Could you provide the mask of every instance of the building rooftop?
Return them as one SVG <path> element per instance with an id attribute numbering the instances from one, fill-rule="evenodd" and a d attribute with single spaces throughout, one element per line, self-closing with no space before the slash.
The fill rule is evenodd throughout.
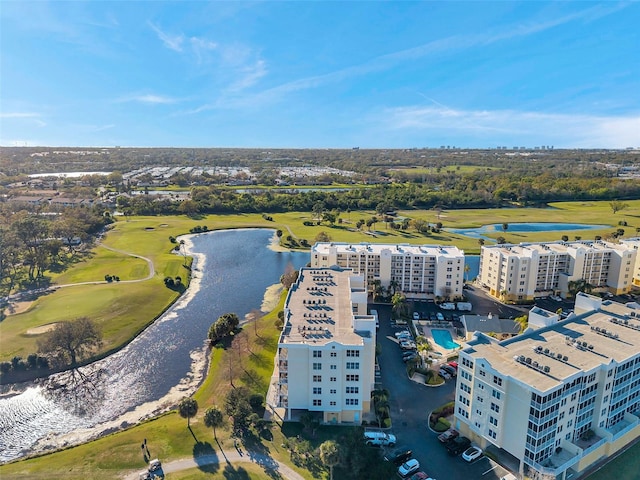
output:
<path id="1" fill-rule="evenodd" d="M 549 327 L 539 329 L 501 342 L 475 341 L 471 341 L 464 351 L 474 357 L 483 358 L 495 369 L 543 392 L 555 388 L 580 371 L 589 371 L 612 361 L 620 363 L 638 354 L 640 350 L 640 312 L 621 304 L 605 300 L 597 310 L 592 310 L 557 323 Z"/>
<path id="2" fill-rule="evenodd" d="M 354 316 L 352 312 L 351 293 L 356 292 L 364 293 L 363 287 L 352 282 L 353 273 L 352 269 L 342 269 L 334 267 L 331 268 L 302 268 L 297 282 L 290 290 L 285 308 L 286 322 L 279 343 L 291 343 L 326 344 L 334 341 L 344 344 L 363 345 L 363 337 L 368 336 L 368 332 L 356 332 L 353 327 Z"/>
<path id="3" fill-rule="evenodd" d="M 517 335 L 520 331 L 520 325 L 513 320 L 507 319 L 501 319 L 498 317 L 490 314 L 488 315 L 463 315 L 461 318 L 465 329 L 469 332 L 478 331 L 484 333 L 491 333 Z"/>
<path id="4" fill-rule="evenodd" d="M 464 255 L 464 252 L 455 246 L 435 245 L 386 244 L 384 243 L 368 243 L 324 242 L 318 242 L 312 248 L 312 253 L 317 253 L 328 254 L 331 247 L 335 247 L 338 252 L 365 252 L 379 254 L 385 249 L 391 250 L 392 254 L 421 255 L 448 256 L 456 258 Z"/>

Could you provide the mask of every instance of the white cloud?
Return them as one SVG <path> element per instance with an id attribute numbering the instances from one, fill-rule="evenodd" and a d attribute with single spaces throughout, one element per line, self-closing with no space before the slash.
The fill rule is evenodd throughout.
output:
<path id="1" fill-rule="evenodd" d="M 116 101 L 121 102 L 136 102 L 155 105 L 160 104 L 172 104 L 178 102 L 178 100 L 174 98 L 166 96 L 151 94 L 143 94 L 139 95 L 133 95 L 121 98 Z"/>
<path id="2" fill-rule="evenodd" d="M 513 142 L 530 145 L 543 144 L 580 148 L 623 148 L 640 144 L 640 115 L 620 116 L 609 116 L 531 112 L 510 110 L 468 110 L 454 109 L 437 104 L 436 106 L 414 106 L 389 109 L 383 112 L 379 121 L 389 129 L 424 133 L 442 137 L 446 135 L 467 136 L 472 144 L 482 140 L 492 140 L 509 145 Z"/>
<path id="3" fill-rule="evenodd" d="M 254 85 L 263 77 L 267 74 L 267 68 L 264 60 L 259 59 L 252 64 L 246 65 L 239 69 L 239 78 L 227 89 L 231 92 L 237 92 L 248 88 Z"/>
<path id="4" fill-rule="evenodd" d="M 31 112 L 0 112 L 0 118 L 34 118 L 42 116 L 40 115 L 42 114 Z"/>
<path id="5" fill-rule="evenodd" d="M 153 29 L 165 46 L 166 47 L 172 50 L 179 52 L 183 52 L 184 35 L 181 34 L 177 35 L 173 35 L 163 32 L 159 27 L 155 25 L 151 22 L 148 22 L 149 26 Z"/>

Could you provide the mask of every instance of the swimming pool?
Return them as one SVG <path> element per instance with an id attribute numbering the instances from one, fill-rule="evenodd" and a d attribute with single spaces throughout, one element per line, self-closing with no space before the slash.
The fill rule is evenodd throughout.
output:
<path id="1" fill-rule="evenodd" d="M 442 347 L 446 349 L 453 349 L 458 348 L 461 346 L 455 342 L 454 342 L 449 331 L 442 329 L 432 329 L 431 334 L 435 342 Z"/>

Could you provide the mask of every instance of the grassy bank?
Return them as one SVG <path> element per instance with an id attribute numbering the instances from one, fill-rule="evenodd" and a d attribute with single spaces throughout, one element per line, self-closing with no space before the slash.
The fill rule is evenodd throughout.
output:
<path id="1" fill-rule="evenodd" d="M 234 338 L 227 348 L 213 348 L 210 369 L 205 380 L 193 397 L 197 400 L 199 407 L 197 416 L 191 419 L 191 432 L 187 427 L 187 422 L 174 411 L 121 432 L 114 433 L 89 443 L 58 452 L 1 466 L 0 477 L 34 479 L 55 478 L 78 479 L 114 479 L 145 468 L 141 445 L 145 437 L 152 457 L 159 457 L 164 462 L 177 459 L 189 458 L 202 453 L 221 455 L 221 466 L 204 466 L 199 469 L 191 469 L 171 478 L 236 478 L 232 475 L 250 473 L 250 477 L 242 476 L 237 478 L 271 478 L 262 468 L 240 464 L 228 470 L 213 436 L 213 431 L 203 424 L 203 414 L 209 406 L 216 405 L 222 408 L 224 398 L 231 387 L 231 378 L 236 386 L 245 385 L 252 390 L 265 393 L 272 372 L 279 331 L 274 325 L 277 317 L 277 312 L 283 308 L 285 298 L 282 294 L 279 304 L 273 312 L 261 318 L 256 325 L 250 325 Z M 269 440 L 263 439 L 259 449 L 263 453 L 290 464 L 288 451 L 281 447 L 286 437 L 276 425 L 271 431 L 272 436 Z M 217 429 L 218 442 L 226 449 L 233 450 L 233 445 L 227 425 Z M 308 472 L 298 469 L 305 478 L 315 478 Z"/>

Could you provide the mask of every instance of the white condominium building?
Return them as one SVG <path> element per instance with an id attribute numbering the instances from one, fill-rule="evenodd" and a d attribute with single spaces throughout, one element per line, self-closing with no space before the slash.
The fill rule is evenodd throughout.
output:
<path id="1" fill-rule="evenodd" d="M 633 284 L 636 286 L 640 286 L 640 255 L 636 255 L 636 259 L 633 271 Z M 624 245 L 637 251 L 640 247 L 640 238 L 638 237 L 620 240 L 620 243 Z"/>
<path id="2" fill-rule="evenodd" d="M 460 353 L 455 402 L 455 423 L 460 432 L 484 448 L 491 444 L 520 459 L 520 473 L 536 471 L 551 478 L 565 479 L 580 473 L 599 460 L 611 456 L 640 435 L 640 311 L 611 301 L 580 293 L 576 297 L 576 313 L 561 321 L 558 315 L 537 309 L 533 323 L 542 328 L 528 330 L 522 335 L 501 342 L 480 333 Z"/>
<path id="3" fill-rule="evenodd" d="M 345 268 L 350 268 L 365 278 L 368 287 L 371 291 L 376 282 L 386 289 L 403 292 L 408 298 L 458 297 L 462 295 L 465 261 L 463 251 L 453 246 L 416 245 L 400 244 L 372 244 L 368 243 L 354 244 L 331 242 L 323 242 L 314 244 L 311 250 L 311 267 L 328 267 L 335 265 Z"/>
<path id="4" fill-rule="evenodd" d="M 626 245 L 600 241 L 582 241 L 576 242 L 526 243 L 483 246 L 481 252 L 478 280 L 494 297 L 507 301 L 522 301 L 531 300 L 536 296 L 554 294 L 567 294 L 574 282 L 584 281 L 596 289 L 607 289 L 616 294 L 626 293 L 631 289 L 637 254 L 636 250 Z"/>
<path id="5" fill-rule="evenodd" d="M 363 279 L 350 270 L 337 267 L 327 268 L 312 268 L 301 268 L 298 280 L 291 288 L 286 299 L 284 314 L 284 325 L 280 338 L 267 402 L 272 410 L 288 421 L 305 411 L 321 412 L 324 423 L 344 423 L 361 424 L 363 415 L 370 411 L 371 392 L 374 388 L 374 377 L 376 334 L 376 321 L 374 316 L 367 314 L 367 294 Z"/>

